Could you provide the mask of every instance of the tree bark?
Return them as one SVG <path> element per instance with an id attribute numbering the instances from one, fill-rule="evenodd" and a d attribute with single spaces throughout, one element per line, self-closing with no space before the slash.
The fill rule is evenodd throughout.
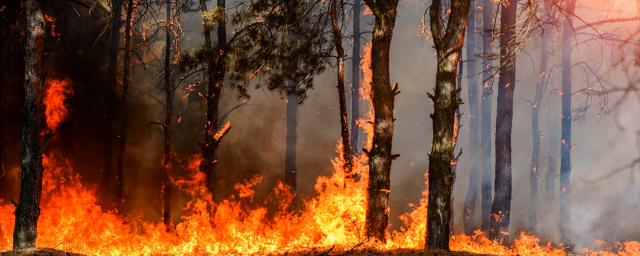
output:
<path id="1" fill-rule="evenodd" d="M 221 21 L 218 25 L 217 37 L 219 46 L 215 51 L 212 43 L 211 28 L 206 25 L 204 29 L 205 41 L 205 47 L 211 51 L 220 54 L 215 62 L 207 63 L 208 89 L 206 100 L 207 106 L 207 123 L 205 126 L 205 136 L 204 143 L 201 147 L 203 160 L 199 168 L 206 176 L 206 186 L 215 200 L 215 187 L 217 184 L 217 175 L 214 167 L 216 163 L 216 153 L 223 137 L 214 138 L 219 128 L 219 105 L 225 73 L 226 54 L 224 45 L 226 45 L 226 21 Z M 217 0 L 217 6 L 223 8 L 226 6 L 225 0 Z M 203 12 L 207 12 L 206 2 L 201 0 L 200 5 Z"/>
<path id="2" fill-rule="evenodd" d="M 360 18 L 361 0 L 354 0 L 353 9 L 353 38 L 352 61 L 352 77 L 351 100 L 351 139 L 350 143 L 352 150 L 352 154 L 355 156 L 359 151 L 359 127 L 356 122 L 356 120 L 360 119 L 360 91 L 359 93 L 360 85 L 360 45 Z"/>
<path id="3" fill-rule="evenodd" d="M 534 98 L 531 103 L 532 109 L 532 153 L 530 175 L 530 187 L 529 218 L 528 227 L 529 231 L 533 232 L 537 225 L 537 207 L 538 189 L 539 167 L 540 145 L 541 131 L 539 131 L 539 112 L 544 91 L 544 89 L 547 83 L 548 47 L 548 35 L 543 34 L 542 37 L 540 51 L 541 59 L 539 79 L 536 85 L 536 90 Z M 545 25 L 546 30 L 550 28 Z"/>
<path id="4" fill-rule="evenodd" d="M 571 162 L 571 116 L 571 102 L 572 88 L 571 72 L 572 64 L 571 53 L 572 47 L 571 43 L 573 36 L 572 22 L 573 17 L 570 13 L 574 13 L 575 10 L 576 0 L 567 0 L 565 8 L 565 19 L 562 25 L 563 29 L 561 46 L 562 86 L 562 114 L 561 123 L 562 129 L 560 146 L 561 150 L 560 177 L 560 231 L 561 235 L 566 242 L 569 242 L 568 233 L 571 227 L 571 188 L 570 184 Z"/>
<path id="5" fill-rule="evenodd" d="M 470 235 L 478 228 L 474 221 L 473 216 L 475 212 L 475 207 L 478 195 L 479 183 L 480 149 L 479 126 L 478 88 L 477 79 L 475 75 L 477 71 L 475 59 L 476 37 L 476 20 L 475 10 L 470 10 L 467 25 L 467 40 L 466 45 L 467 67 L 467 72 L 469 107 L 469 118 L 470 158 L 469 173 L 469 184 L 464 204 L 463 219 L 465 234 Z"/>
<path id="6" fill-rule="evenodd" d="M 337 0 L 331 0 L 331 18 L 333 29 L 334 39 L 337 55 L 337 86 L 339 95 L 340 115 L 341 127 L 342 149 L 344 180 L 344 187 L 346 188 L 348 181 L 353 178 L 351 156 L 351 146 L 349 142 L 349 137 L 348 116 L 347 111 L 344 81 L 344 50 L 342 46 L 342 40 L 340 28 L 338 23 L 337 12 L 339 11 L 337 7 Z"/>
<path id="7" fill-rule="evenodd" d="M 128 111 L 127 106 L 128 98 L 127 98 L 130 87 L 130 67 L 131 45 L 131 33 L 133 9 L 133 0 L 127 0 L 127 9 L 125 29 L 125 48 L 123 62 L 124 60 L 123 75 L 123 87 L 121 103 L 120 108 L 121 106 L 120 135 L 119 152 L 117 160 L 117 173 L 116 204 L 121 212 L 124 203 L 123 198 L 124 168 L 124 161 L 126 150 L 126 144 L 128 121 Z"/>
<path id="8" fill-rule="evenodd" d="M 171 19 L 171 0 L 166 0 L 166 39 L 165 52 L 164 75 L 165 85 L 164 83 L 166 112 L 165 124 L 163 128 L 164 132 L 164 148 L 163 165 L 162 188 L 161 194 L 163 201 L 163 222 L 165 225 L 167 233 L 171 230 L 172 225 L 171 216 L 171 157 L 171 128 L 172 106 L 172 94 L 173 90 L 171 84 L 170 73 L 171 35 L 170 21 Z"/>
<path id="9" fill-rule="evenodd" d="M 483 50 L 482 55 L 484 59 L 482 65 L 482 73 L 483 85 L 481 107 L 481 137 L 480 141 L 481 153 L 481 196 L 482 200 L 481 211 L 481 230 L 488 235 L 491 225 L 491 221 L 490 216 L 493 199 L 491 190 L 493 178 L 492 171 L 491 149 L 492 125 L 492 106 L 493 102 L 492 87 L 492 77 L 491 70 L 492 60 L 489 58 L 492 53 L 493 31 L 492 17 L 493 9 L 493 3 L 489 0 L 482 0 L 482 19 L 483 23 L 482 28 L 483 32 L 482 37 Z"/>
<path id="10" fill-rule="evenodd" d="M 366 214 L 366 235 L 381 242 L 386 242 L 389 217 L 390 172 L 392 161 L 399 155 L 392 155 L 392 142 L 394 127 L 393 111 L 394 107 L 394 99 L 398 89 L 398 85 L 391 86 L 389 66 L 389 51 L 396 19 L 398 0 L 379 1 L 365 0 L 365 2 L 373 12 L 375 17 L 374 29 L 372 39 L 372 72 L 371 97 L 374 110 L 373 137 L 373 146 L 367 154 L 369 158 L 369 171 L 368 198 Z"/>
<path id="11" fill-rule="evenodd" d="M 24 85 L 25 97 L 22 118 L 20 146 L 21 158 L 20 164 L 21 172 L 21 187 L 19 201 L 15 213 L 15 223 L 13 237 L 13 249 L 17 250 L 36 246 L 37 230 L 37 224 L 40 212 L 40 203 L 42 187 L 42 179 L 44 168 L 42 162 L 42 148 L 47 139 L 46 135 L 42 145 L 39 142 L 41 115 L 43 108 L 44 81 L 43 64 L 45 29 L 45 24 L 43 10 L 43 3 L 37 0 L 27 0 L 26 5 L 26 18 L 25 41 L 25 78 Z"/>
<path id="12" fill-rule="evenodd" d="M 491 225 L 490 238 L 495 241 L 503 245 L 507 244 L 508 240 L 512 194 L 511 138 L 513 113 L 513 98 L 516 79 L 516 55 L 515 50 L 516 30 L 517 0 L 509 0 L 502 3 L 500 34 L 500 75 L 498 83 L 498 105 L 496 119 L 496 128 L 495 151 L 496 156 L 495 175 L 495 194 L 491 212 Z"/>
<path id="13" fill-rule="evenodd" d="M 433 142 L 432 150 L 429 156 L 429 173 L 428 177 L 429 193 L 429 200 L 427 218 L 427 229 L 425 249 L 434 250 L 449 250 L 449 245 L 452 222 L 452 191 L 455 174 L 452 169 L 456 160 L 452 159 L 457 130 L 456 111 L 462 102 L 457 96 L 460 89 L 456 88 L 456 81 L 458 69 L 458 64 L 464 39 L 470 5 L 470 1 L 460 0 L 451 0 L 451 9 L 446 28 L 442 26 L 441 0 L 433 0 L 429 13 L 430 25 L 434 40 L 438 63 L 436 77 L 436 84 L 433 95 L 428 94 L 434 105 L 434 113 L 430 115 L 433 125 Z"/>
<path id="14" fill-rule="evenodd" d="M 286 119 L 286 132 L 285 165 L 285 183 L 295 192 L 297 189 L 297 175 L 296 158 L 297 136 L 297 119 L 298 101 L 299 97 L 293 93 L 287 96 L 286 108 L 287 106 Z M 295 88 L 299 87 L 297 81 L 289 80 L 287 85 Z"/>
<path id="15" fill-rule="evenodd" d="M 110 197 L 111 187 L 110 182 L 112 166 L 113 144 L 113 128 L 115 109 L 117 77 L 117 61 L 119 49 L 120 35 L 121 11 L 121 0 L 114 0 L 113 3 L 112 9 L 114 13 L 111 26 L 111 35 L 109 51 L 108 82 L 106 100 L 106 109 L 103 126 L 103 166 L 100 184 L 101 184 L 102 200 L 105 200 L 105 205 L 110 205 L 113 198 Z"/>

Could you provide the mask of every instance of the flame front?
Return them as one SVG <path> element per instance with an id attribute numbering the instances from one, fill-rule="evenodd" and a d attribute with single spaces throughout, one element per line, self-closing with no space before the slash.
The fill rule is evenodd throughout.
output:
<path id="1" fill-rule="evenodd" d="M 217 204 L 213 203 L 203 184 L 204 176 L 197 169 L 201 160 L 199 155 L 190 156 L 186 178 L 173 181 L 184 191 L 192 194 L 194 199 L 187 207 L 181 221 L 172 232 L 166 232 L 163 223 L 151 223 L 135 219 L 126 219 L 118 214 L 102 210 L 96 203 L 96 192 L 81 183 L 79 175 L 74 171 L 70 162 L 54 149 L 44 157 L 45 172 L 43 178 L 42 211 L 38 224 L 37 246 L 51 248 L 90 255 L 139 255 L 162 254 L 178 255 L 263 254 L 302 252 L 319 248 L 326 249 L 335 246 L 336 251 L 349 249 L 366 240 L 364 234 L 368 172 L 366 155 L 359 155 L 354 161 L 354 170 L 362 175 L 360 181 L 344 188 L 342 162 L 339 156 L 333 160 L 333 175 L 317 177 L 315 188 L 317 196 L 305 202 L 301 213 L 291 213 L 286 211 L 294 196 L 282 182 L 277 185 L 270 197 L 278 206 L 279 211 L 272 217 L 267 217 L 267 208 L 253 205 L 254 188 L 262 180 L 259 176 L 234 186 L 238 196 L 230 196 Z M 451 250 L 478 253 L 504 255 L 567 255 L 561 248 L 554 248 L 550 245 L 541 246 L 539 239 L 522 233 L 511 248 L 503 247 L 488 239 L 478 232 L 475 236 L 456 235 L 451 238 Z M 420 205 L 402 217 L 405 225 L 400 231 L 393 233 L 386 244 L 368 242 L 364 246 L 374 249 L 391 250 L 399 248 L 422 249 L 424 245 L 428 191 L 423 191 Z M 50 127 L 57 127 L 68 113 L 64 105 L 65 95 L 72 93 L 63 80 L 52 80 L 47 93 L 47 122 Z M 2 202 L 0 206 L 0 246 L 4 252 L 11 250 L 15 206 Z M 625 256 L 640 255 L 640 242 L 627 242 L 617 246 L 616 251 L 609 248 L 599 252 L 585 251 L 587 255 L 607 256 L 616 254 Z M 210 205 L 215 205 L 215 211 L 208 211 Z"/>

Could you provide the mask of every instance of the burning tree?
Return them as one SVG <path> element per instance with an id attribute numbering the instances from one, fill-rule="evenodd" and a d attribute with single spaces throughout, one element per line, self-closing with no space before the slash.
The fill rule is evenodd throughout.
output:
<path id="1" fill-rule="evenodd" d="M 349 142 L 349 134 L 348 119 L 344 80 L 344 59 L 345 55 L 343 46 L 342 45 L 342 35 L 340 25 L 338 19 L 338 14 L 341 13 L 342 6 L 339 6 L 337 0 L 332 0 L 330 4 L 330 12 L 334 41 L 337 54 L 337 85 L 339 96 L 341 132 L 343 165 L 344 175 L 344 186 L 347 187 L 347 180 L 353 177 L 352 171 L 353 167 L 351 159 L 351 145 Z"/>
<path id="2" fill-rule="evenodd" d="M 371 64 L 372 68 L 371 97 L 374 110 L 373 133 L 373 146 L 369 151 L 365 151 L 369 159 L 369 172 L 368 197 L 366 219 L 366 235 L 385 243 L 389 219 L 390 174 L 392 161 L 400 156 L 391 153 L 394 125 L 393 113 L 395 96 L 399 93 L 397 82 L 391 87 L 389 67 L 389 53 L 397 12 L 398 0 L 386 0 L 382 1 L 364 0 L 375 17 L 371 51 L 372 57 Z"/>
<path id="3" fill-rule="evenodd" d="M 42 150 L 47 141 L 52 135 L 51 131 L 46 134 L 42 142 L 39 141 L 40 133 L 41 113 L 43 109 L 44 75 L 43 69 L 44 39 L 46 34 L 42 2 L 37 0 L 26 1 L 27 22 L 25 52 L 25 78 L 24 82 L 25 98 L 22 117 L 21 138 L 21 158 L 20 167 L 22 171 L 21 189 L 19 203 L 13 203 L 16 207 L 15 216 L 15 224 L 13 238 L 13 246 L 14 250 L 31 247 L 35 247 L 37 232 L 37 224 L 40 213 L 40 203 L 42 187 L 42 179 L 44 168 L 42 164 Z"/>

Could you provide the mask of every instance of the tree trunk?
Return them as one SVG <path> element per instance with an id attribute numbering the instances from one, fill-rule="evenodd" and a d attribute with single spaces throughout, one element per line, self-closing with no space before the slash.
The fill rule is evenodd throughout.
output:
<path id="1" fill-rule="evenodd" d="M 541 132 L 539 130 L 539 112 L 543 93 L 546 85 L 547 78 L 548 50 L 547 52 L 548 44 L 548 36 L 543 33 L 540 51 L 541 55 L 541 59 L 539 79 L 536 85 L 536 90 L 534 98 L 531 103 L 532 107 L 532 153 L 530 175 L 530 191 L 529 214 L 528 230 L 534 232 L 537 225 L 537 207 L 538 189 L 539 167 L 540 143 Z M 544 26 L 548 29 L 548 26 Z"/>
<path id="2" fill-rule="evenodd" d="M 296 94 L 287 95 L 287 100 L 286 104 L 287 108 L 286 117 L 286 133 L 285 166 L 285 183 L 295 192 L 297 188 L 297 174 L 296 161 L 297 127 L 297 123 L 298 97 Z M 288 86 L 297 88 L 298 84 L 297 81 L 289 80 L 288 82 Z"/>
<path id="3" fill-rule="evenodd" d="M 391 86 L 389 66 L 389 58 L 390 46 L 396 19 L 398 0 L 377 1 L 377 4 L 370 0 L 366 0 L 367 4 L 374 13 L 375 19 L 372 41 L 372 73 L 371 98 L 374 111 L 373 136 L 373 146 L 368 153 L 369 161 L 369 171 L 368 198 L 366 214 L 366 235 L 382 242 L 386 242 L 389 217 L 390 172 L 392 161 L 399 155 L 392 155 L 392 142 L 394 127 L 393 111 L 394 107 L 394 99 L 398 89 L 398 85 Z"/>
<path id="4" fill-rule="evenodd" d="M 128 0 L 127 5 L 127 9 L 125 31 L 125 49 L 124 56 L 123 79 L 123 87 L 121 103 L 121 113 L 120 128 L 119 135 L 120 133 L 119 153 L 117 161 L 117 177 L 116 200 L 116 204 L 121 212 L 124 203 L 122 194 L 124 178 L 124 159 L 125 157 L 128 120 L 127 98 L 130 87 L 130 74 L 131 36 L 131 32 L 133 9 L 133 0 Z"/>
<path id="5" fill-rule="evenodd" d="M 354 0 L 353 9 L 353 38 L 352 61 L 352 77 L 351 100 L 351 111 L 352 115 L 351 130 L 351 139 L 350 143 L 352 150 L 352 154 L 355 156 L 359 151 L 359 127 L 356 122 L 356 120 L 360 119 L 360 94 L 359 90 L 360 86 L 360 39 L 360 18 L 361 0 Z"/>
<path id="6" fill-rule="evenodd" d="M 560 142 L 560 136 L 559 129 L 560 131 L 559 116 L 555 115 L 549 112 L 549 109 L 547 109 L 546 118 L 547 116 L 547 122 L 548 152 L 547 158 L 548 160 L 548 170 L 545 176 L 545 199 L 547 203 L 551 203 L 554 199 L 556 190 L 556 176 L 557 178 L 556 170 L 557 164 L 558 150 Z"/>
<path id="7" fill-rule="evenodd" d="M 433 142 L 432 150 L 429 156 L 429 169 L 428 174 L 429 200 L 427 218 L 427 229 L 425 249 L 434 250 L 449 250 L 449 245 L 452 222 L 452 191 L 455 174 L 452 169 L 456 159 L 452 159 L 457 130 L 456 111 L 461 103 L 457 96 L 460 89 L 456 88 L 456 81 L 458 69 L 458 64 L 464 40 L 464 37 L 470 5 L 470 1 L 451 1 L 451 10 L 446 29 L 442 26 L 441 4 L 440 0 L 433 0 L 430 9 L 429 17 L 438 61 L 434 94 L 428 94 L 434 105 L 434 113 L 430 115 L 433 125 Z"/>
<path id="8" fill-rule="evenodd" d="M 573 18 L 570 13 L 574 13 L 575 9 L 576 0 L 567 0 L 565 8 L 568 13 L 565 13 L 566 18 L 563 23 L 563 27 L 561 47 L 562 85 L 562 118 L 561 124 L 562 128 L 561 139 L 560 188 L 560 233 L 564 240 L 569 243 L 568 232 L 571 227 L 571 188 L 570 183 L 571 161 L 571 116 L 571 102 L 572 88 L 571 73 L 572 63 L 571 56 L 573 32 L 572 23 Z"/>
<path id="9" fill-rule="evenodd" d="M 337 67 L 337 86 L 339 94 L 340 115 L 341 125 L 342 151 L 344 178 L 344 187 L 346 188 L 348 180 L 352 179 L 351 144 L 350 146 L 349 139 L 348 120 L 344 82 L 344 50 L 342 46 L 342 39 L 337 17 L 337 0 L 331 0 L 331 17 L 334 37 L 334 41 L 336 48 L 338 64 Z"/>
<path id="10" fill-rule="evenodd" d="M 44 76 L 43 71 L 43 63 L 45 28 L 43 9 L 43 3 L 37 0 L 27 0 L 26 5 L 26 11 L 25 60 L 25 79 L 24 84 L 25 96 L 22 119 L 20 147 L 21 157 L 20 166 L 21 170 L 21 188 L 19 202 L 15 211 L 15 223 L 13 237 L 13 250 L 32 247 L 36 246 L 37 230 L 37 224 L 40 212 L 40 203 L 42 187 L 42 179 L 44 168 L 42 164 L 42 148 L 47 138 L 43 142 L 42 147 L 39 142 L 41 115 L 43 108 Z"/>
<path id="11" fill-rule="evenodd" d="M 492 44 L 493 26 L 492 22 L 493 4 L 490 0 L 482 0 L 482 17 L 483 23 L 482 28 L 483 32 L 482 35 L 483 51 L 482 55 L 484 59 L 482 65 L 482 73 L 483 85 L 481 107 L 481 137 L 480 141 L 481 153 L 481 196 L 482 200 L 481 211 L 481 230 L 488 235 L 491 225 L 491 221 L 490 216 L 493 199 L 491 190 L 493 178 L 492 171 L 491 148 L 492 126 L 492 104 L 493 100 L 492 89 L 492 77 L 491 70 L 492 60 L 488 59 L 492 52 Z"/>
<path id="12" fill-rule="evenodd" d="M 467 43 L 466 41 L 467 70 L 468 92 L 470 116 L 469 121 L 470 155 L 469 184 L 464 204 L 463 219 L 465 234 L 472 235 L 477 228 L 473 218 L 476 203 L 478 195 L 479 183 L 479 168 L 480 164 L 479 157 L 480 152 L 479 129 L 479 124 L 478 89 L 477 79 L 475 75 L 477 71 L 476 66 L 475 57 L 476 39 L 475 10 L 470 10 L 467 25 Z"/>
<path id="13" fill-rule="evenodd" d="M 103 126 L 103 167 L 100 184 L 101 184 L 102 200 L 104 200 L 105 206 L 111 204 L 113 198 L 110 197 L 111 186 L 110 183 L 112 164 L 113 138 L 113 131 L 114 115 L 116 106 L 115 101 L 116 101 L 115 97 L 117 81 L 117 61 L 119 50 L 120 33 L 121 11 L 121 0 L 114 0 L 113 3 L 112 9 L 114 13 L 111 29 L 111 35 L 109 51 L 108 82 L 106 100 L 106 109 Z"/>
<path id="14" fill-rule="evenodd" d="M 516 64 L 515 47 L 516 33 L 515 33 L 517 9 L 517 0 L 509 0 L 502 3 L 500 34 L 500 75 L 498 83 L 498 105 L 496 119 L 496 129 L 495 150 L 496 154 L 495 177 L 495 194 L 491 212 L 491 225 L 490 238 L 495 241 L 503 245 L 507 244 L 508 240 L 512 194 L 511 138 L 513 113 L 513 98 L 516 79 Z"/>
<path id="15" fill-rule="evenodd" d="M 207 107 L 207 123 L 205 126 L 205 136 L 204 143 L 201 147 L 203 160 L 199 168 L 206 176 L 206 186 L 215 200 L 215 187 L 217 184 L 217 175 L 214 167 L 217 162 L 215 158 L 217 150 L 221 142 L 223 136 L 215 138 L 219 125 L 219 105 L 225 73 L 225 56 L 224 47 L 216 47 L 220 50 L 215 52 L 220 54 L 219 59 L 215 62 L 207 63 L 208 91 L 206 99 Z M 226 45 L 226 22 L 223 21 L 218 24 L 217 36 L 219 45 Z M 211 51 L 215 51 L 212 44 L 211 29 L 208 25 L 204 27 L 205 42 L 205 47 Z M 217 0 L 217 6 L 223 8 L 226 6 L 225 0 Z M 201 0 L 200 5 L 203 12 L 207 12 L 206 2 Z"/>
<path id="16" fill-rule="evenodd" d="M 171 132 L 172 98 L 172 89 L 170 77 L 171 73 L 170 68 L 171 38 L 171 30 L 170 25 L 171 15 L 171 0 L 166 0 L 166 39 L 165 52 L 164 75 L 165 83 L 164 87 L 166 99 L 165 98 L 166 110 L 166 116 L 164 129 L 164 148 L 163 165 L 162 188 L 161 194 L 163 201 L 163 222 L 165 225 L 167 233 L 171 230 L 172 223 L 171 218 L 171 186 L 172 188 L 171 179 L 171 138 L 170 140 Z"/>

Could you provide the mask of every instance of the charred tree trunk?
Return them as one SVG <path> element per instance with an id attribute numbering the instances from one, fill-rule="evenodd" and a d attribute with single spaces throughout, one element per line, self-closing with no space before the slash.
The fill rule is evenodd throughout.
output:
<path id="1" fill-rule="evenodd" d="M 483 63 L 482 72 L 483 85 L 481 107 L 481 137 L 480 141 L 481 155 L 481 196 L 482 200 L 481 211 L 481 230 L 488 235 L 491 225 L 491 221 L 490 217 L 493 200 L 491 186 L 493 180 L 492 169 L 491 151 L 492 123 L 492 106 L 493 102 L 492 87 L 492 78 L 491 69 L 492 61 L 490 57 L 492 53 L 493 31 L 492 17 L 493 9 L 493 3 L 489 0 L 482 0 L 482 38 L 483 50 L 482 55 L 484 59 Z"/>
<path id="2" fill-rule="evenodd" d="M 536 90 L 534 98 L 531 103 L 532 109 L 532 153 L 530 175 L 530 186 L 529 219 L 528 227 L 529 231 L 533 232 L 537 225 L 537 207 L 538 189 L 539 167 L 540 145 L 541 131 L 539 131 L 539 113 L 542 97 L 547 79 L 548 51 L 548 36 L 543 34 L 540 50 L 541 55 L 541 59 L 539 79 L 536 85 Z"/>
<path id="3" fill-rule="evenodd" d="M 389 51 L 396 19 L 398 0 L 375 1 L 367 0 L 365 2 L 373 12 L 375 17 L 374 29 L 372 39 L 372 71 L 371 98 L 374 111 L 373 136 L 373 146 L 367 154 L 369 158 L 369 171 L 368 198 L 366 214 L 366 235 L 384 243 L 386 239 L 389 217 L 390 170 L 392 161 L 400 155 L 392 155 L 392 142 L 394 127 L 393 109 L 395 96 L 399 93 L 397 83 L 391 86 L 389 66 Z"/>
<path id="4" fill-rule="evenodd" d="M 120 35 L 121 11 L 121 0 L 114 0 L 112 8 L 114 12 L 111 28 L 111 35 L 109 53 L 108 80 L 106 100 L 106 109 L 103 126 L 103 167 L 100 184 L 101 184 L 102 199 L 104 200 L 105 205 L 109 205 L 112 203 L 110 195 L 111 187 L 110 182 L 112 166 L 113 142 L 113 130 L 114 116 L 116 105 L 115 103 L 116 99 L 115 95 L 117 82 L 117 61 L 119 49 Z"/>
<path id="5" fill-rule="evenodd" d="M 352 150 L 352 154 L 356 155 L 359 151 L 359 127 L 356 122 L 356 120 L 360 119 L 360 94 L 359 90 L 360 86 L 360 24 L 360 18 L 361 0 L 354 0 L 353 9 L 353 38 L 352 61 L 352 77 L 351 100 L 351 121 L 351 139 L 350 143 Z"/>
<path id="6" fill-rule="evenodd" d="M 224 80 L 226 56 L 224 45 L 226 44 L 226 21 L 220 21 L 218 25 L 217 37 L 218 39 L 219 49 L 215 50 L 212 44 L 211 27 L 206 25 L 204 26 L 205 46 L 210 51 L 220 54 L 215 62 L 207 63 L 208 89 L 206 98 L 207 108 L 207 123 L 205 126 L 205 136 L 204 143 L 201 147 L 203 160 L 199 168 L 206 176 L 206 186 L 215 200 L 215 187 L 217 184 L 217 175 L 214 167 L 217 162 L 215 158 L 217 150 L 224 136 L 229 131 L 228 127 L 220 136 L 215 136 L 219 127 L 219 104 Z M 226 6 L 225 0 L 217 0 L 217 6 L 223 8 Z M 206 2 L 201 0 L 200 5 L 203 12 L 207 12 Z"/>
<path id="7" fill-rule="evenodd" d="M 434 250 L 449 250 L 449 245 L 452 221 L 452 191 L 455 174 L 452 169 L 455 160 L 452 160 L 453 152 L 455 145 L 455 135 L 458 129 L 456 121 L 456 111 L 462 102 L 457 96 L 460 89 L 456 87 L 456 78 L 461 50 L 464 41 L 464 37 L 470 5 L 470 1 L 456 0 L 451 0 L 451 9 L 446 28 L 444 28 L 441 12 L 441 0 L 433 0 L 429 11 L 430 27 L 433 32 L 434 43 L 437 53 L 438 63 L 436 77 L 436 84 L 433 95 L 428 94 L 434 105 L 434 113 L 430 115 L 433 125 L 433 143 L 432 150 L 429 156 L 429 173 L 428 177 L 429 193 L 429 200 L 427 218 L 427 229 L 425 249 Z"/>
<path id="8" fill-rule="evenodd" d="M 568 241 L 568 232 L 571 227 L 571 188 L 570 184 L 571 162 L 571 127 L 572 123 L 571 102 L 572 88 L 571 72 L 572 64 L 571 53 L 572 47 L 571 42 L 574 34 L 572 24 L 573 17 L 569 14 L 575 11 L 576 0 L 566 0 L 565 10 L 569 13 L 565 13 L 566 18 L 562 25 L 563 29 L 561 46 L 562 86 L 562 111 L 561 126 L 562 130 L 561 135 L 561 142 L 560 146 L 561 150 L 560 177 L 560 233 L 564 240 Z"/>
<path id="9" fill-rule="evenodd" d="M 465 234 L 472 235 L 477 226 L 473 218 L 475 211 L 475 207 L 478 195 L 479 183 L 479 171 L 480 164 L 479 157 L 480 151 L 479 124 L 478 89 L 477 79 L 475 74 L 477 72 L 475 58 L 476 39 L 475 41 L 476 20 L 475 10 L 470 10 L 467 25 L 467 40 L 466 44 L 468 92 L 470 116 L 469 120 L 470 155 L 469 184 L 464 204 L 463 219 Z"/>
<path id="10" fill-rule="evenodd" d="M 119 133 L 120 135 L 119 152 L 117 160 L 117 176 L 116 199 L 116 204 L 121 212 L 124 201 L 122 194 L 124 178 L 124 162 L 126 147 L 128 120 L 127 98 L 130 87 L 130 67 L 131 45 L 131 32 L 133 9 L 133 0 L 127 0 L 127 9 L 125 29 L 125 47 L 124 56 L 123 79 L 123 87 L 121 103 L 121 112 L 120 129 Z"/>
<path id="11" fill-rule="evenodd" d="M 331 0 L 331 18 L 333 29 L 334 41 L 336 48 L 338 65 L 337 66 L 337 86 L 339 94 L 340 115 L 341 125 L 342 151 L 344 178 L 344 185 L 346 189 L 348 180 L 352 179 L 351 146 L 349 142 L 349 133 L 348 120 L 344 81 L 344 50 L 342 46 L 342 40 L 340 28 L 338 23 L 337 12 L 339 11 L 337 7 L 337 0 Z"/>
<path id="12" fill-rule="evenodd" d="M 25 76 L 24 87 L 25 97 L 22 118 L 20 146 L 21 158 L 20 164 L 21 172 L 21 190 L 18 204 L 13 202 L 16 207 L 15 214 L 15 223 L 13 237 L 13 250 L 32 247 L 36 246 L 37 230 L 37 224 L 40 212 L 40 203 L 42 187 L 42 180 L 44 168 L 42 162 L 42 149 L 52 131 L 46 135 L 42 143 L 39 142 L 41 118 L 40 117 L 43 110 L 44 77 L 43 70 L 43 64 L 45 29 L 45 23 L 43 11 L 43 3 L 37 0 L 29 0 L 25 3 L 26 10 L 25 61 Z"/>
<path id="13" fill-rule="evenodd" d="M 163 222 L 165 225 L 167 233 L 171 230 L 172 223 L 171 218 L 171 159 L 171 128 L 172 106 L 172 97 L 173 89 L 171 85 L 170 57 L 171 53 L 171 30 L 170 26 L 171 14 L 171 0 L 166 0 L 166 39 L 165 52 L 164 75 L 164 82 L 166 113 L 165 124 L 163 128 L 164 132 L 164 148 L 163 163 L 162 186 L 161 194 L 163 202 Z"/>
<path id="14" fill-rule="evenodd" d="M 503 245 L 507 245 L 510 220 L 512 193 L 511 139 L 513 112 L 513 98 L 516 79 L 516 58 L 515 47 L 516 33 L 515 33 L 517 9 L 517 0 L 509 0 L 505 2 L 501 2 L 502 6 L 500 32 L 500 75 L 498 85 L 498 105 L 496 119 L 496 131 L 495 150 L 496 154 L 495 177 L 495 194 L 491 212 L 491 225 L 490 238 L 495 241 Z"/>

